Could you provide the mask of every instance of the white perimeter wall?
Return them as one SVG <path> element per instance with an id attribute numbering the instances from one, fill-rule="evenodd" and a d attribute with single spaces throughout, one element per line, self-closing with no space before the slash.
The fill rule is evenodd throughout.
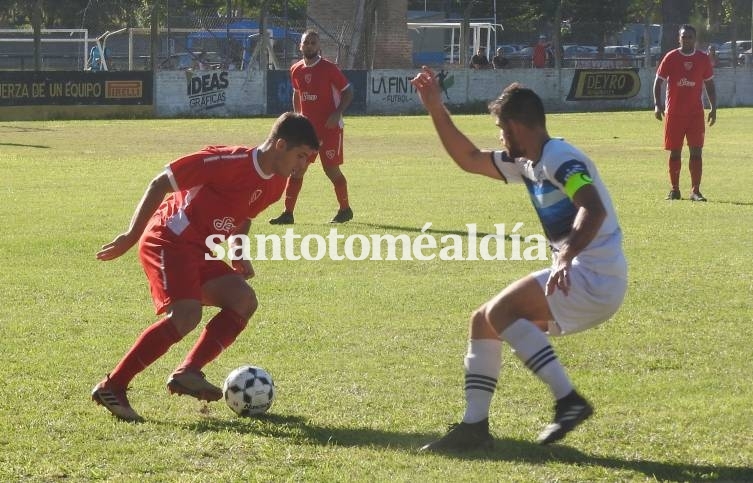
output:
<path id="1" fill-rule="evenodd" d="M 155 76 L 155 114 L 159 117 L 197 116 L 206 117 L 237 117 L 263 115 L 267 113 L 267 88 L 277 90 L 279 86 L 266 86 L 266 75 L 255 71 L 158 71 Z M 654 69 L 641 69 L 638 73 L 641 85 L 637 95 L 627 100 L 593 100 L 567 101 L 575 69 L 516 69 L 496 71 L 480 71 L 464 69 L 453 69 L 445 72 L 446 103 L 455 105 L 474 104 L 484 105 L 497 96 L 506 85 L 518 81 L 534 89 L 542 98 L 548 112 L 571 111 L 592 111 L 630 109 L 653 109 L 652 90 L 655 73 Z M 423 111 L 416 93 L 409 82 L 418 69 L 404 70 L 375 70 L 368 73 L 365 87 L 366 111 L 353 114 L 409 114 Z M 753 106 L 753 68 L 726 68 L 714 72 L 719 107 Z"/>

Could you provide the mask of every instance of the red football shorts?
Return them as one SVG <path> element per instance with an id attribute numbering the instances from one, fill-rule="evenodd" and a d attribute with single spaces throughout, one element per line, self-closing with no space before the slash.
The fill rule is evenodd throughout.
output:
<path id="1" fill-rule="evenodd" d="M 339 128 L 333 129 L 323 129 L 316 129 L 320 136 L 320 148 L 318 154 L 321 161 L 324 166 L 337 166 L 342 165 L 344 160 L 343 151 L 343 129 Z M 316 153 L 308 159 L 308 163 L 313 163 L 316 158 Z"/>
<path id="2" fill-rule="evenodd" d="M 703 147 L 705 134 L 705 122 L 703 113 L 691 116 L 665 116 L 664 133 L 664 146 L 666 150 L 682 150 L 685 138 L 689 147 Z"/>
<path id="3" fill-rule="evenodd" d="M 157 314 L 161 314 L 173 302 L 184 299 L 202 300 L 202 285 L 210 280 L 226 275 L 236 273 L 228 264 L 221 260 L 205 260 L 206 249 L 200 246 L 184 243 L 177 243 L 168 235 L 162 235 L 157 231 L 147 231 L 142 237 L 139 244 L 139 258 L 149 283 L 155 309 Z"/>

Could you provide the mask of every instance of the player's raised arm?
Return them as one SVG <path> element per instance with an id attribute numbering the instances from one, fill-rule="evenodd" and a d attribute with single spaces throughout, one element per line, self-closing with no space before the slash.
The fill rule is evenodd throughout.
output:
<path id="1" fill-rule="evenodd" d="M 97 259 L 105 261 L 116 258 L 124 254 L 136 243 L 146 227 L 148 221 L 162 202 L 166 194 L 173 191 L 167 172 L 163 172 L 152 180 L 136 208 L 127 231 L 119 235 L 111 242 L 103 246 L 100 251 L 96 254 Z"/>
<path id="2" fill-rule="evenodd" d="M 438 135 L 446 151 L 459 167 L 466 171 L 498 179 L 503 178 L 491 161 L 491 151 L 479 149 L 455 126 L 448 111 L 443 104 L 441 91 L 436 75 L 431 69 L 424 67 L 422 72 L 418 73 L 411 82 L 417 90 L 421 100 L 431 117 Z"/>

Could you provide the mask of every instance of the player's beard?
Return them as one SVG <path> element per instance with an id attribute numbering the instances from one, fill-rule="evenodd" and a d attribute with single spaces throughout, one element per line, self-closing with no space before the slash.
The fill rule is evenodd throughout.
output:
<path id="1" fill-rule="evenodd" d="M 313 51 L 315 52 L 304 52 L 303 54 L 305 59 L 310 61 L 314 60 L 319 56 L 319 52 L 317 51 Z"/>
<path id="2" fill-rule="evenodd" d="M 523 151 L 519 145 L 511 132 L 506 132 L 504 136 L 504 145 L 507 151 L 508 155 L 512 158 L 518 158 L 524 156 Z"/>

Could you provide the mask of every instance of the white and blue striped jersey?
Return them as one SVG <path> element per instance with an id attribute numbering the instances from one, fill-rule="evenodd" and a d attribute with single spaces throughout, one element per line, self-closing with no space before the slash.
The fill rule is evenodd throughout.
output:
<path id="1" fill-rule="evenodd" d="M 555 252 L 557 251 L 572 229 L 578 209 L 574 204 L 571 197 L 583 183 L 583 179 L 590 181 L 598 191 L 607 215 L 596 236 L 586 248 L 572 261 L 583 264 L 595 272 L 619 276 L 626 275 L 626 264 L 622 248 L 622 234 L 611 198 L 593 162 L 582 152 L 570 144 L 560 139 L 550 139 L 543 147 L 541 158 L 538 163 L 524 158 L 510 158 L 505 151 L 494 151 L 492 157 L 494 165 L 507 182 L 521 182 L 525 184 L 546 236 Z M 572 192 L 568 194 L 568 186 Z"/>

